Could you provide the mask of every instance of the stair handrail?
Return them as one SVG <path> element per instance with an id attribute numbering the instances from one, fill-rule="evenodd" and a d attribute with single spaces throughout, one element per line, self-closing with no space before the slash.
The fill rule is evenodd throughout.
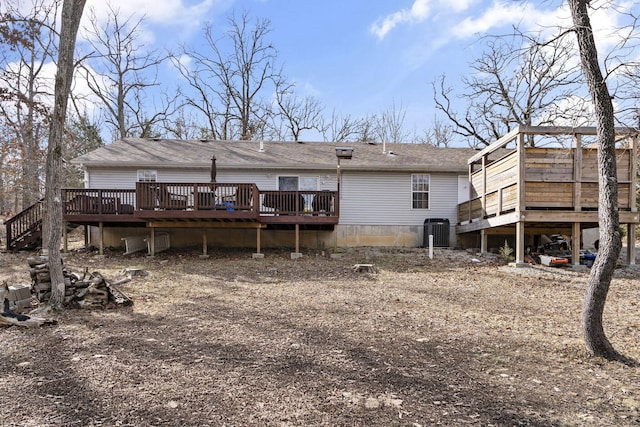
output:
<path id="1" fill-rule="evenodd" d="M 12 244 L 17 240 L 36 229 L 42 223 L 42 215 L 44 203 L 44 197 L 18 213 L 4 222 L 6 230 L 6 246 L 7 250 L 11 250 Z"/>

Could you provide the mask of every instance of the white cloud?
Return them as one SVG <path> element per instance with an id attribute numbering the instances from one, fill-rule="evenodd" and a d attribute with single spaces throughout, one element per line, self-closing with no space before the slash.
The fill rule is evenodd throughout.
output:
<path id="1" fill-rule="evenodd" d="M 522 30 L 530 30 L 534 29 L 539 30 L 544 27 L 557 29 L 559 15 L 557 10 L 544 10 L 538 9 L 531 2 L 521 3 L 504 3 L 494 2 L 491 6 L 484 11 L 481 15 L 473 17 L 467 17 L 452 29 L 452 35 L 457 38 L 462 39 L 487 33 L 496 28 L 506 28 L 516 26 Z"/>
<path id="2" fill-rule="evenodd" d="M 423 22 L 437 13 L 444 12 L 450 12 L 459 13 L 467 9 L 478 0 L 415 0 L 410 8 L 404 8 L 379 19 L 370 27 L 370 31 L 380 39 L 385 38 L 387 34 L 398 26 L 406 23 L 410 24 Z"/>
<path id="3" fill-rule="evenodd" d="M 380 39 L 382 39 L 392 30 L 398 25 L 405 23 L 421 22 L 428 19 L 431 7 L 429 0 L 415 0 L 411 8 L 409 9 L 403 9 L 388 15 L 371 25 L 370 31 Z"/>

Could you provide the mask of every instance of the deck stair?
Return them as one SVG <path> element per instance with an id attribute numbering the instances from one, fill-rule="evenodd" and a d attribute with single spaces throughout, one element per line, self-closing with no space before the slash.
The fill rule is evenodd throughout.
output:
<path id="1" fill-rule="evenodd" d="M 42 199 L 5 221 L 6 235 L 6 247 L 8 251 L 27 250 L 31 250 L 41 246 L 42 240 L 42 218 L 43 214 L 44 200 Z"/>

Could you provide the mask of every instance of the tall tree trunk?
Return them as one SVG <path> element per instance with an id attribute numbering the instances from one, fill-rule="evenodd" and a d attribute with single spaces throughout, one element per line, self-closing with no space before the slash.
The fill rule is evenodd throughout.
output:
<path id="1" fill-rule="evenodd" d="M 583 71 L 592 97 L 595 112 L 598 142 L 599 202 L 599 224 L 600 242 L 598 254 L 589 275 L 582 313 L 582 327 L 587 350 L 591 355 L 603 357 L 610 360 L 624 360 L 623 356 L 615 350 L 605 335 L 602 319 L 607 295 L 615 267 L 622 245 L 619 227 L 617 178 L 615 146 L 614 110 L 609 92 L 598 61 L 597 50 L 588 13 L 589 0 L 568 0 L 578 42 Z"/>
<path id="2" fill-rule="evenodd" d="M 46 174 L 45 211 L 43 221 L 43 236 L 44 246 L 48 251 L 52 288 L 51 305 L 56 308 L 61 308 L 64 300 L 65 288 L 61 262 L 60 245 L 63 224 L 62 215 L 61 190 L 62 162 L 62 143 L 66 115 L 67 103 L 70 93 L 74 67 L 73 57 L 77 32 L 86 0 L 64 0 L 62 11 L 62 16 L 55 87 L 54 107 L 50 125 L 49 139 L 46 164 Z"/>

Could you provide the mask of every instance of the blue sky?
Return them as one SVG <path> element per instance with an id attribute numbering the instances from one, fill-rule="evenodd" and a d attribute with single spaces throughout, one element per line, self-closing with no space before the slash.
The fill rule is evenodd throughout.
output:
<path id="1" fill-rule="evenodd" d="M 232 11 L 248 11 L 252 17 L 266 18 L 271 21 L 272 31 L 270 38 L 277 49 L 286 75 L 295 82 L 298 93 L 318 97 L 328 114 L 334 109 L 339 113 L 358 117 L 386 110 L 394 104 L 406 110 L 406 127 L 419 132 L 430 126 L 434 116 L 431 82 L 439 75 L 446 75 L 449 82 L 456 83 L 469 69 L 469 63 L 482 52 L 482 35 L 511 33 L 513 25 L 528 30 L 567 24 L 570 14 L 555 1 L 404 0 L 111 0 L 112 5 L 126 16 L 145 14 L 145 34 L 150 48 L 173 48 L 182 43 L 196 47 L 202 33 L 202 26 L 207 21 L 224 27 L 226 16 Z M 600 12 L 592 17 L 594 26 L 606 33 L 616 22 L 616 18 L 605 12 Z M 94 7 L 99 17 L 105 12 L 104 0 L 88 0 L 86 9 Z M 178 75 L 171 70 L 165 70 L 162 77 L 169 80 Z M 623 7 L 636 7 L 633 2 L 617 2 Z M 602 36 L 600 42 L 602 47 L 607 48 L 607 37 Z"/>

